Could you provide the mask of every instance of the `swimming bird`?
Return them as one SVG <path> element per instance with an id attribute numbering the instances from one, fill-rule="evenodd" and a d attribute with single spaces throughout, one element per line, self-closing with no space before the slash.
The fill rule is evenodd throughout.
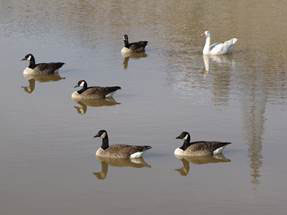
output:
<path id="1" fill-rule="evenodd" d="M 123 159 L 130 158 L 130 159 L 143 157 L 144 150 L 145 151 L 152 148 L 153 147 L 149 146 L 145 145 L 146 146 L 129 145 L 119 144 L 109 145 L 109 141 L 107 131 L 105 130 L 101 130 L 94 136 L 95 138 L 99 137 L 102 139 L 102 143 L 101 147 L 97 150 L 96 155 L 101 157 L 105 157 L 117 159 Z"/>
<path id="2" fill-rule="evenodd" d="M 74 88 L 78 87 L 82 87 L 81 89 L 72 93 L 72 99 L 96 99 L 105 98 L 112 94 L 114 92 L 122 88 L 118 86 L 105 87 L 95 86 L 88 87 L 87 82 L 84 80 L 80 80 Z"/>
<path id="3" fill-rule="evenodd" d="M 128 36 L 126 33 L 123 37 L 124 41 L 124 46 L 121 51 L 121 54 L 125 56 L 126 55 L 132 53 L 144 52 L 145 50 L 146 45 L 147 47 L 148 41 L 141 41 L 130 43 L 129 44 Z"/>
<path id="4" fill-rule="evenodd" d="M 189 133 L 185 131 L 184 131 L 175 139 L 183 139 L 184 141 L 182 146 L 176 149 L 175 148 L 174 154 L 180 156 L 204 156 L 220 154 L 222 153 L 225 146 L 231 144 L 230 142 L 207 141 L 200 141 L 190 142 L 191 137 Z"/>
<path id="5" fill-rule="evenodd" d="M 36 65 L 34 56 L 32 54 L 28 54 L 21 60 L 26 61 L 30 62 L 29 63 L 28 67 L 25 68 L 23 72 L 23 74 L 34 74 L 32 75 L 41 74 L 46 74 L 46 75 L 50 74 L 54 74 L 58 72 L 58 71 L 64 64 L 63 62 L 59 62 L 43 63 L 39 63 L 37 64 Z"/>
<path id="6" fill-rule="evenodd" d="M 229 40 L 224 42 L 225 43 L 212 43 L 214 44 L 210 45 L 210 39 L 211 35 L 209 31 L 206 31 L 202 34 L 204 34 L 206 38 L 205 45 L 203 49 L 203 54 L 206 55 L 221 55 L 230 53 L 231 51 L 238 39 L 237 38 L 233 38 Z"/>

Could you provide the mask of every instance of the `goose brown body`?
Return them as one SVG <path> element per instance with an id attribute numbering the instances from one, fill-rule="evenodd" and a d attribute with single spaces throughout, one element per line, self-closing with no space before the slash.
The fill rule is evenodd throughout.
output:
<path id="1" fill-rule="evenodd" d="M 121 159 L 130 158 L 132 154 L 134 154 L 138 152 L 143 152 L 151 148 L 150 146 L 138 146 L 121 144 L 117 144 L 115 145 L 110 145 L 107 149 L 103 150 L 102 148 L 99 148 L 96 153 L 97 156 L 104 157 L 112 158 L 117 159 Z"/>
<path id="2" fill-rule="evenodd" d="M 58 71 L 65 63 L 61 62 L 42 63 L 40 63 L 37 64 L 36 65 L 34 56 L 32 54 L 28 54 L 21 60 L 25 60 L 29 62 L 29 63 L 28 67 L 22 72 L 26 75 L 28 74 L 33 75 L 38 75 L 36 74 L 43 75 L 47 75 L 56 74 Z"/>
<path id="3" fill-rule="evenodd" d="M 175 155 L 182 156 L 208 156 L 216 154 L 221 154 L 225 146 L 231 144 L 230 142 L 209 141 L 200 141 L 190 142 L 190 134 L 187 132 L 183 132 L 176 138 L 179 139 L 184 139 L 184 141 L 183 145 L 175 150 Z"/>
<path id="4" fill-rule="evenodd" d="M 96 136 L 94 136 L 95 138 L 99 137 L 102 139 L 102 143 L 101 147 L 97 150 L 96 155 L 102 157 L 117 159 L 135 158 L 139 158 L 142 157 L 144 151 L 145 151 L 152 148 L 153 147 L 145 145 L 143 146 L 131 145 L 121 144 L 109 145 L 109 141 L 107 132 L 104 130 L 100 130 Z"/>
<path id="5" fill-rule="evenodd" d="M 216 150 L 229 144 L 232 144 L 228 142 L 206 141 L 197 141 L 195 142 L 191 142 L 191 145 L 184 150 L 183 149 L 182 155 L 187 156 L 206 156 L 213 155 Z"/>
<path id="6" fill-rule="evenodd" d="M 88 83 L 84 80 L 82 80 L 78 82 L 78 84 L 74 87 L 78 87 L 82 86 L 82 89 L 81 89 L 77 91 L 73 92 L 72 97 L 74 99 L 101 99 L 105 98 L 110 94 L 122 88 L 118 86 L 105 87 L 95 86 L 88 87 L 87 84 Z"/>

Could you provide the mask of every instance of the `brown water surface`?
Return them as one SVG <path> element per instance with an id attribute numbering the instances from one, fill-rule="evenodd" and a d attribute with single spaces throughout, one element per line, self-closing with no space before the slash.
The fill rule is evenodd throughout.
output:
<path id="1" fill-rule="evenodd" d="M 0 95 L 1 104 L 0 111 L 0 214 L 6 215 L 95 214 L 219 214 L 286 214 L 287 206 L 286 166 L 287 136 L 286 128 L 287 74 L 287 21 L 285 1 L 249 0 L 181 0 L 168 0 L 132 1 L 114 0 L 43 1 L 37 0 L 0 0 L 0 70 L 1 74 Z M 95 159 L 95 152 L 101 142 L 92 138 L 99 129 L 108 129 L 111 143 L 149 145 L 153 147 L 146 155 L 143 164 L 125 163 L 117 165 Z M 178 160 L 172 153 L 180 143 L 174 139 L 183 130 L 190 131 L 194 140 L 214 140 L 231 141 L 232 145 L 226 147 L 224 159 L 190 160 Z M 87 80 L 89 84 L 107 85 L 118 85 L 123 88 L 114 95 L 114 103 L 77 103 L 70 98 L 74 85 L 81 79 Z M 21 74 L 27 63 L 19 61 L 29 52 L 34 54 L 37 62 L 66 61 L 59 77 L 28 79 Z M 212 32 L 212 41 L 223 41 L 232 37 L 239 39 L 232 56 L 203 57 L 201 53 L 205 41 L 200 35 L 205 30 Z M 146 55 L 124 59 L 119 52 L 123 46 L 122 35 L 128 33 L 131 41 L 149 40 Z"/>

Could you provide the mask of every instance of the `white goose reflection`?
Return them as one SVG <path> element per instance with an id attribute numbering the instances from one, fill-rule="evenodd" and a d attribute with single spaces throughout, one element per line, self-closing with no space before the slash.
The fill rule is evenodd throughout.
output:
<path id="1" fill-rule="evenodd" d="M 219 56 L 215 55 L 203 55 L 204 70 L 204 74 L 205 76 L 209 73 L 211 64 L 213 61 L 216 65 L 217 66 L 224 67 L 228 66 L 231 70 L 234 69 L 235 63 L 231 55 L 223 55 Z"/>
<path id="2" fill-rule="evenodd" d="M 190 163 L 196 164 L 198 165 L 202 164 L 215 163 L 223 163 L 230 162 L 231 160 L 227 158 L 222 154 L 221 155 L 207 156 L 192 156 L 188 157 L 176 156 L 176 158 L 182 162 L 182 167 L 177 169 L 174 169 L 182 176 L 186 176 L 189 174 L 190 168 Z"/>
<path id="3" fill-rule="evenodd" d="M 108 97 L 104 99 L 76 99 L 72 98 L 72 100 L 76 102 L 79 105 L 75 105 L 74 107 L 78 113 L 82 115 L 86 113 L 89 105 L 89 107 L 99 107 L 110 106 L 114 106 L 120 104 L 112 97 Z"/>
<path id="4" fill-rule="evenodd" d="M 137 53 L 132 53 L 122 54 L 123 58 L 124 58 L 123 63 L 124 69 L 127 69 L 128 67 L 128 63 L 130 58 L 134 59 L 138 59 L 147 57 L 147 54 L 144 52 L 141 52 Z"/>
<path id="5" fill-rule="evenodd" d="M 44 75 L 43 74 L 39 75 L 23 74 L 24 78 L 28 80 L 28 86 L 24 86 L 22 87 L 26 93 L 27 93 L 31 94 L 35 89 L 36 85 L 36 81 L 41 83 L 53 81 L 59 81 L 65 79 L 65 77 L 62 77 L 57 73 L 54 74 Z"/>
<path id="6" fill-rule="evenodd" d="M 115 159 L 99 157 L 97 155 L 96 159 L 100 161 L 101 165 L 101 170 L 93 173 L 97 178 L 98 179 L 102 180 L 106 179 L 108 172 L 109 166 L 118 167 L 124 167 L 139 168 L 148 167 L 146 168 L 151 168 L 151 167 L 148 163 L 147 164 L 143 158 L 131 159 Z"/>

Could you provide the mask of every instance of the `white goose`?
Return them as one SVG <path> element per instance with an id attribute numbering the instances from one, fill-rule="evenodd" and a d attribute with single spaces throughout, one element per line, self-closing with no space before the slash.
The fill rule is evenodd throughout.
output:
<path id="1" fill-rule="evenodd" d="M 237 41 L 238 40 L 237 38 L 233 38 L 229 40 L 224 42 L 225 43 L 212 43 L 214 44 L 210 45 L 210 32 L 206 31 L 204 33 L 205 37 L 206 35 L 206 40 L 205 45 L 203 49 L 203 54 L 206 55 L 221 55 L 230 53 L 233 47 Z"/>

